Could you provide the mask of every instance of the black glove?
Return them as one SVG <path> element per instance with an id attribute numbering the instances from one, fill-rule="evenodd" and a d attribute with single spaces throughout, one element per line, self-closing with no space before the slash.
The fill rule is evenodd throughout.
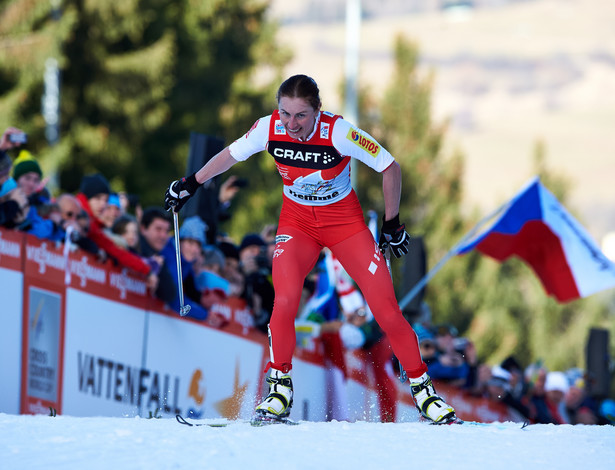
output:
<path id="1" fill-rule="evenodd" d="M 166 191 L 164 201 L 164 208 L 168 211 L 172 209 L 175 212 L 179 212 L 180 210 L 190 197 L 195 194 L 200 185 L 196 180 L 195 173 L 187 177 L 172 182 Z"/>
<path id="2" fill-rule="evenodd" d="M 385 254 L 387 247 L 390 247 L 395 257 L 399 258 L 408 253 L 409 249 L 409 236 L 405 229 L 405 224 L 400 223 L 398 214 L 393 219 L 386 221 L 383 215 L 383 222 L 379 242 L 379 247 L 382 253 Z"/>

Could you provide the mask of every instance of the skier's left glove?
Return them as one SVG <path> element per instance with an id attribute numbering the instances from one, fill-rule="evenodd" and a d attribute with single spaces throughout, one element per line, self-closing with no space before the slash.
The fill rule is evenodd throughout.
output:
<path id="1" fill-rule="evenodd" d="M 167 211 L 172 210 L 175 212 L 179 212 L 180 210 L 190 197 L 195 194 L 200 185 L 196 179 L 195 174 L 191 175 L 172 182 L 166 191 L 164 201 L 164 207 Z"/>
<path id="2" fill-rule="evenodd" d="M 398 214 L 393 219 L 386 221 L 383 215 L 383 220 L 379 242 L 379 248 L 384 255 L 389 246 L 395 257 L 399 258 L 408 253 L 409 249 L 409 236 L 405 229 L 405 224 L 400 223 Z"/>

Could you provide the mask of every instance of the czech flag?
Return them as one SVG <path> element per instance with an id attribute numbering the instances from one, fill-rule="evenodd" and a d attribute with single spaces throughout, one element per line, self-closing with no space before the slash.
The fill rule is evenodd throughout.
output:
<path id="1" fill-rule="evenodd" d="M 602 290 L 615 287 L 615 264 L 608 259 L 586 231 L 542 184 L 536 177 L 508 203 L 504 212 L 489 229 L 457 247 L 456 254 L 463 254 L 475 249 L 484 254 L 501 261 L 513 256 L 523 259 L 535 272 L 540 279 L 547 293 L 561 302 L 566 302 L 590 295 Z"/>

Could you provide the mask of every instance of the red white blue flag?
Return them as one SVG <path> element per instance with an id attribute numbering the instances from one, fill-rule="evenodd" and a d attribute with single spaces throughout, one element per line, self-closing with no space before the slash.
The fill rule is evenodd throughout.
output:
<path id="1" fill-rule="evenodd" d="M 509 202 L 505 211 L 490 228 L 462 245 L 456 250 L 456 254 L 464 254 L 474 249 L 499 261 L 515 256 L 525 261 L 535 272 L 540 279 L 547 293 L 561 302 L 565 302 L 588 296 L 605 289 L 615 287 L 615 264 L 606 257 L 588 233 L 548 190 L 535 178 Z"/>

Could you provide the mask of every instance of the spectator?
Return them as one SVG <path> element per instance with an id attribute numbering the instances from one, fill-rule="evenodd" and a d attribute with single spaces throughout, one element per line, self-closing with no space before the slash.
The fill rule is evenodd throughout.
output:
<path id="1" fill-rule="evenodd" d="M 604 399 L 600 405 L 599 416 L 602 424 L 608 424 L 615 425 L 615 401 L 611 399 Z"/>
<path id="2" fill-rule="evenodd" d="M 20 129 L 15 127 L 8 127 L 4 132 L 0 138 L 0 152 L 3 153 L 7 150 L 19 147 L 26 142 L 26 136 L 24 132 Z"/>
<path id="3" fill-rule="evenodd" d="M 158 277 L 156 273 L 156 265 L 150 263 L 138 256 L 117 246 L 103 231 L 104 226 L 100 218 L 106 206 L 110 192 L 109 184 L 104 176 L 100 174 L 94 174 L 83 177 L 77 198 L 82 207 L 88 215 L 90 220 L 87 236 L 111 257 L 120 265 L 131 269 L 138 273 L 146 275 L 148 288 L 152 291 L 156 290 L 158 283 Z"/>
<path id="4" fill-rule="evenodd" d="M 433 332 L 428 327 L 421 323 L 415 323 L 412 325 L 419 342 L 419 346 L 423 359 L 429 367 L 430 362 L 433 362 L 437 360 L 438 351 Z"/>
<path id="5" fill-rule="evenodd" d="M 87 214 L 81 207 L 77 198 L 71 194 L 65 193 L 57 197 L 55 203 L 58 208 L 58 216 L 57 223 L 66 231 L 72 228 L 71 240 L 80 248 L 99 257 L 102 260 L 106 259 L 106 255 L 87 235 L 89 228 L 89 218 Z"/>
<path id="6" fill-rule="evenodd" d="M 119 197 L 117 193 L 110 193 L 108 199 L 107 203 L 102 212 L 100 219 L 104 226 L 111 232 L 113 225 L 117 219 L 122 214 Z"/>
<path id="7" fill-rule="evenodd" d="M 476 380 L 472 387 L 469 387 L 468 390 L 469 394 L 476 397 L 484 397 L 487 393 L 487 384 L 492 377 L 492 367 L 487 364 L 480 363 L 477 368 Z"/>
<path id="8" fill-rule="evenodd" d="M 430 376 L 434 379 L 440 379 L 450 381 L 457 385 L 466 387 L 471 386 L 467 379 L 473 379 L 471 367 L 476 367 L 477 363 L 477 357 L 474 345 L 465 338 L 456 338 L 457 332 L 455 327 L 451 325 L 440 325 L 436 330 L 435 340 L 437 352 L 436 356 L 429 362 L 425 361 L 428 364 Z"/>
<path id="9" fill-rule="evenodd" d="M 25 193 L 18 185 L 14 178 L 9 177 L 13 163 L 6 150 L 19 146 L 21 143 L 12 141 L 11 136 L 23 134 L 18 128 L 8 128 L 0 139 L 0 182 L 2 186 L 0 190 L 0 225 L 9 228 L 15 228 L 45 239 L 62 240 L 63 232 L 50 220 L 42 219 L 31 205 Z"/>
<path id="10" fill-rule="evenodd" d="M 8 172 L 10 172 L 11 160 L 5 153 L 2 159 L 0 171 L 3 175 L 2 178 L 3 182 L 0 194 L 0 224 L 5 227 L 20 230 L 38 237 L 58 241 L 62 241 L 64 237 L 64 233 L 62 229 L 51 220 L 44 219 L 39 215 L 34 207 L 30 205 L 29 201 L 24 192 L 13 178 L 8 178 Z"/>
<path id="11" fill-rule="evenodd" d="M 226 262 L 225 257 L 221 250 L 217 247 L 213 245 L 207 245 L 202 252 L 202 257 L 200 261 L 199 269 L 196 271 L 200 272 L 204 270 L 211 272 L 219 276 L 221 276 L 224 270 Z"/>
<path id="12" fill-rule="evenodd" d="M 545 389 L 545 401 L 549 412 L 552 418 L 552 422 L 555 424 L 565 424 L 566 422 L 562 416 L 562 412 L 564 407 L 564 396 L 567 394 L 569 387 L 568 381 L 564 373 L 559 371 L 547 372 L 544 389 Z"/>
<path id="13" fill-rule="evenodd" d="M 503 401 L 505 396 L 510 392 L 512 375 L 500 366 L 494 366 L 491 370 L 491 376 L 486 383 L 485 396 L 490 399 L 496 401 Z"/>
<path id="14" fill-rule="evenodd" d="M 266 254 L 266 245 L 260 235 L 253 233 L 245 236 L 242 240 L 239 250 L 239 254 L 240 266 L 245 278 L 244 290 L 242 295 L 253 312 L 255 325 L 262 332 L 267 333 L 267 329 L 273 308 L 274 296 L 274 292 L 271 280 L 271 272 L 270 261 Z"/>
<path id="15" fill-rule="evenodd" d="M 207 245 L 193 265 L 196 276 L 195 282 L 197 290 L 200 292 L 200 304 L 208 311 L 207 324 L 214 327 L 219 328 L 226 326 L 229 323 L 230 319 L 226 309 L 217 309 L 213 307 L 217 304 L 221 304 L 225 303 L 230 295 L 231 289 L 231 283 L 222 277 L 222 273 L 225 265 L 225 258 L 220 249 L 213 245 Z"/>
<path id="16" fill-rule="evenodd" d="M 181 259 L 181 274 L 183 283 L 185 304 L 191 306 L 188 316 L 196 319 L 203 320 L 207 319 L 207 310 L 200 305 L 200 293 L 196 287 L 195 276 L 193 264 L 197 259 L 205 243 L 205 239 L 207 226 L 198 215 L 184 219 L 179 232 Z M 176 273 L 177 269 L 175 242 L 174 237 L 170 237 L 161 253 L 169 269 Z M 180 304 L 177 275 L 173 279 L 176 290 L 176 295 L 169 305 L 173 310 L 180 312 Z"/>
<path id="17" fill-rule="evenodd" d="M 564 397 L 565 409 L 565 413 L 564 417 L 565 421 L 571 424 L 600 424 L 599 407 L 596 401 L 587 395 L 585 389 L 585 381 L 582 372 L 571 368 L 566 374 L 570 385 Z"/>
<path id="18" fill-rule="evenodd" d="M 102 224 L 102 229 L 105 235 L 115 243 L 119 247 L 123 249 L 127 249 L 126 240 L 118 234 L 114 233 L 112 229 L 115 221 L 121 215 L 120 202 L 118 195 L 114 193 L 110 193 L 108 197 L 107 203 L 101 211 L 99 219 Z"/>
<path id="19" fill-rule="evenodd" d="M 203 255 L 200 268 L 196 272 L 196 284 L 197 290 L 201 293 L 200 302 L 202 306 L 209 310 L 214 304 L 223 303 L 227 299 L 230 294 L 230 282 L 225 279 L 221 276 L 224 264 L 224 255 L 215 247 L 209 246 L 205 248 Z"/>
<path id="20" fill-rule="evenodd" d="M 546 400 L 546 395 L 545 386 L 548 370 L 543 366 L 541 360 L 527 367 L 524 374 L 529 386 L 528 390 L 528 394 L 525 400 L 529 409 L 530 418 L 533 423 L 546 424 L 555 424 L 556 422 L 550 411 L 550 408 Z"/>
<path id="21" fill-rule="evenodd" d="M 511 386 L 510 393 L 517 400 L 521 400 L 527 391 L 527 385 L 524 379 L 523 369 L 515 357 L 509 356 L 502 362 L 501 367 L 511 374 L 510 382 Z"/>
<path id="22" fill-rule="evenodd" d="M 224 265 L 220 274 L 225 279 L 230 283 L 230 291 L 229 295 L 240 297 L 244 289 L 244 278 L 240 268 L 238 247 L 230 241 L 218 241 L 218 247 L 224 256 Z"/>
<path id="23" fill-rule="evenodd" d="M 235 175 L 231 175 L 219 188 L 218 197 L 218 221 L 223 222 L 231 218 L 230 211 L 231 202 L 234 198 L 241 188 L 245 187 L 248 183 L 247 179 L 239 178 Z"/>
<path id="24" fill-rule="evenodd" d="M 159 267 L 159 282 L 154 294 L 161 301 L 170 306 L 177 296 L 176 277 L 175 271 L 171 271 L 165 261 L 164 257 L 160 256 L 169 239 L 169 233 L 171 229 L 171 222 L 169 213 L 158 207 L 150 207 L 143 211 L 139 226 L 139 242 L 137 248 L 137 252 L 142 256 L 148 259 L 157 259 L 162 261 Z"/>
<path id="25" fill-rule="evenodd" d="M 12 163 L 11 157 L 6 152 L 0 151 L 0 225 L 6 227 L 11 228 L 15 226 L 15 220 L 21 213 L 23 204 L 25 204 L 25 201 L 18 201 L 8 195 L 18 186 L 15 180 L 9 176 L 11 171 Z"/>
<path id="26" fill-rule="evenodd" d="M 19 154 L 18 158 L 13 162 L 13 177 L 27 198 L 31 206 L 38 209 L 44 205 L 49 204 L 50 200 L 49 194 L 45 187 L 45 183 L 42 179 L 42 171 L 38 163 L 27 150 L 22 150 Z"/>
<path id="27" fill-rule="evenodd" d="M 143 214 L 143 210 L 141 206 L 139 196 L 133 194 L 129 194 L 125 192 L 119 192 L 118 195 L 121 213 L 130 213 L 134 215 L 140 224 Z"/>
<path id="28" fill-rule="evenodd" d="M 137 220 L 132 214 L 123 214 L 116 218 L 112 226 L 111 231 L 113 234 L 119 237 L 123 240 L 123 244 L 125 248 L 132 252 L 137 253 L 139 241 L 139 228 Z"/>

